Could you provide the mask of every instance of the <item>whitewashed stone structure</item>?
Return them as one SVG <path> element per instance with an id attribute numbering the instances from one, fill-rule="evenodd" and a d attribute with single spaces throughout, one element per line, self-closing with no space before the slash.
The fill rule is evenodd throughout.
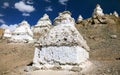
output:
<path id="1" fill-rule="evenodd" d="M 94 8 L 93 16 L 103 16 L 104 15 L 103 10 L 99 4 L 97 4 L 95 10 Z"/>
<path id="2" fill-rule="evenodd" d="M 11 38 L 12 34 L 12 33 L 9 29 L 5 29 L 3 37 L 6 38 Z"/>
<path id="3" fill-rule="evenodd" d="M 49 31 L 52 25 L 51 20 L 50 20 L 48 15 L 46 14 L 45 13 L 41 19 L 40 17 L 40 19 L 35 26 L 33 26 L 32 30 L 34 35 L 34 39 L 38 39 Z"/>
<path id="4" fill-rule="evenodd" d="M 15 32 L 14 30 L 12 36 L 10 40 L 12 42 L 21 42 L 19 43 L 25 42 L 23 43 L 27 42 L 28 43 L 33 42 L 33 34 L 30 28 L 30 26 L 27 21 L 25 21 L 25 20 L 21 22 L 15 30 Z"/>
<path id="5" fill-rule="evenodd" d="M 115 10 L 113 13 L 114 16 L 119 17 L 119 15 Z"/>
<path id="6" fill-rule="evenodd" d="M 77 23 L 80 23 L 83 19 L 82 15 L 79 15 L 78 20 L 77 18 Z"/>
<path id="7" fill-rule="evenodd" d="M 80 65 L 80 63 L 85 62 L 89 57 L 89 48 L 87 44 L 86 43 L 86 42 L 81 35 L 77 30 L 74 25 L 75 23 L 74 19 L 71 17 L 71 13 L 69 11 L 65 11 L 61 13 L 60 13 L 58 17 L 54 19 L 55 23 L 55 25 L 48 33 L 41 37 L 36 45 L 33 61 L 33 66 L 40 68 L 44 66 L 48 68 L 50 68 L 54 66 L 56 64 L 58 64 L 61 65 L 64 69 L 66 65 L 71 66 L 76 65 Z"/>

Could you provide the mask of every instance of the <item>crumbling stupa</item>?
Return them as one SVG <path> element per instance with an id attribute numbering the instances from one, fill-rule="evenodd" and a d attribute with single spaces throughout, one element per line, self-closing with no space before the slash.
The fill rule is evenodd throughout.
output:
<path id="1" fill-rule="evenodd" d="M 103 10 L 99 4 L 97 4 L 95 10 L 94 8 L 93 17 L 99 16 L 103 16 L 104 15 Z"/>
<path id="2" fill-rule="evenodd" d="M 11 38 L 10 41 L 13 42 L 20 42 L 23 43 L 21 42 L 28 43 L 33 42 L 33 34 L 30 28 L 30 26 L 27 21 L 25 21 L 25 20 L 21 22 L 18 26 L 13 33 Z"/>
<path id="3" fill-rule="evenodd" d="M 92 13 L 92 18 L 90 22 L 93 24 L 106 24 L 106 21 L 104 15 L 103 10 L 99 4 L 97 4 L 95 9 L 94 10 L 93 15 Z"/>
<path id="4" fill-rule="evenodd" d="M 71 26 L 72 25 L 73 27 L 75 23 L 74 18 L 71 18 L 71 13 L 67 11 L 64 12 L 60 13 L 59 12 L 59 16 L 55 18 L 54 23 L 54 25 L 66 25 Z"/>
<path id="5" fill-rule="evenodd" d="M 55 26 L 46 34 L 40 38 L 39 39 L 38 43 L 36 45 L 34 56 L 33 62 L 33 66 L 38 67 L 36 68 L 48 67 L 46 68 L 51 68 L 57 64 L 59 64 L 62 68 L 67 69 L 69 68 L 64 66 L 67 66 L 65 65 L 71 66 L 80 65 L 80 63 L 85 62 L 89 57 L 89 48 L 87 44 L 86 43 L 86 42 L 81 35 L 77 30 L 74 25 L 75 23 L 74 18 L 71 17 L 71 13 L 69 11 L 65 11 L 61 13 L 60 13 L 58 17 L 56 19 L 55 17 L 54 24 Z"/>
<path id="6" fill-rule="evenodd" d="M 83 19 L 82 15 L 79 15 L 78 20 L 77 18 L 77 23 L 80 23 Z"/>
<path id="7" fill-rule="evenodd" d="M 12 33 L 8 28 L 6 29 L 5 29 L 3 37 L 6 38 L 11 38 L 12 34 Z"/>
<path id="8" fill-rule="evenodd" d="M 40 19 L 37 23 L 32 29 L 34 35 L 34 39 L 38 39 L 43 35 L 47 33 L 50 29 L 52 25 L 51 20 L 50 20 L 48 15 L 46 14 L 45 13 L 41 19 L 40 17 Z"/>
<path id="9" fill-rule="evenodd" d="M 113 13 L 114 16 L 119 17 L 119 15 L 115 10 Z"/>

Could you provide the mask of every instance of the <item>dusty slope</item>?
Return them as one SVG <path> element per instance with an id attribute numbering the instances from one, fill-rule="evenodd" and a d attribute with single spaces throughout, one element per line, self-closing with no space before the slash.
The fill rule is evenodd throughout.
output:
<path id="1" fill-rule="evenodd" d="M 28 64 L 32 61 L 34 50 L 34 46 L 31 44 L 11 44 L 13 43 L 9 44 L 11 43 L 6 43 L 5 39 L 3 42 L 3 40 L 1 41 L 0 39 L 0 75 L 3 75 L 5 73 L 6 75 L 6 73 L 11 71 L 16 68 L 20 66 L 23 66 Z"/>
<path id="2" fill-rule="evenodd" d="M 90 53 L 90 57 L 96 59 L 101 59 L 108 60 L 115 59 L 115 60 L 119 58 L 120 58 L 120 43 L 119 45 L 120 41 L 120 18 L 116 18 L 115 16 L 105 15 L 104 17 L 106 22 L 105 24 L 99 23 L 101 24 L 92 24 L 92 18 L 90 18 L 86 20 L 84 20 L 80 23 L 75 25 L 77 26 L 76 27 L 78 30 L 84 37 L 87 41 L 87 42 L 91 49 Z M 88 20 L 89 20 L 90 21 L 86 21 Z"/>

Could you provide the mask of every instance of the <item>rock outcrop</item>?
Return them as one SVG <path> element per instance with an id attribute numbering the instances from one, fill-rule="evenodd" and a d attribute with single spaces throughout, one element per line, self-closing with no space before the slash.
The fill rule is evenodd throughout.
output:
<path id="1" fill-rule="evenodd" d="M 55 25 L 48 33 L 41 37 L 36 45 L 34 56 L 33 62 L 33 66 L 41 68 L 43 66 L 47 66 L 45 67 L 49 68 L 53 67 L 55 64 L 59 64 L 63 67 L 62 68 L 68 69 L 69 68 L 65 68 L 65 65 L 73 66 L 74 65 L 80 65 L 80 63 L 85 62 L 89 57 L 89 48 L 87 44 L 86 43 L 86 42 L 81 35 L 77 30 L 74 25 L 75 23 L 74 19 L 71 17 L 71 13 L 69 11 L 65 11 L 61 13 L 60 13 L 58 17 L 54 19 L 55 23 Z"/>
<path id="2" fill-rule="evenodd" d="M 48 15 L 46 14 L 45 13 L 41 19 L 40 17 L 40 19 L 35 26 L 33 26 L 32 30 L 34 35 L 34 39 L 37 39 L 38 40 L 41 36 L 45 34 L 51 29 L 52 25 L 51 20 L 50 20 Z"/>
<path id="3" fill-rule="evenodd" d="M 28 43 L 33 42 L 33 34 L 30 28 L 30 26 L 27 21 L 22 21 L 15 30 L 14 32 L 13 30 L 12 36 L 10 40 L 12 42 L 23 42 L 26 43 L 24 42 Z"/>

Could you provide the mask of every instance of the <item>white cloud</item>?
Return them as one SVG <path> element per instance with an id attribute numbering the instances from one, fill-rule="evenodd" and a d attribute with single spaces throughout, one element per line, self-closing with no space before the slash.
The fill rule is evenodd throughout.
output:
<path id="1" fill-rule="evenodd" d="M 30 16 L 30 14 L 28 13 L 24 13 L 21 15 L 26 16 Z"/>
<path id="2" fill-rule="evenodd" d="M 2 19 L 0 19 L 0 23 L 4 24 L 6 22 Z"/>
<path id="3" fill-rule="evenodd" d="M 2 8 L 6 8 L 9 7 L 9 3 L 8 2 L 4 2 Z"/>
<path id="4" fill-rule="evenodd" d="M 29 13 L 34 11 L 35 9 L 33 6 L 25 4 L 23 1 L 22 1 L 15 3 L 14 7 L 20 11 L 23 12 L 28 12 Z"/>
<path id="5" fill-rule="evenodd" d="M 2 24 L 0 27 L 1 28 L 6 29 L 10 29 L 10 31 L 14 31 L 18 25 L 16 24 L 10 25 Z"/>
<path id="6" fill-rule="evenodd" d="M 44 0 L 45 2 L 49 2 L 50 3 L 52 1 L 48 0 Z"/>
<path id="7" fill-rule="evenodd" d="M 49 6 L 45 8 L 45 11 L 53 11 L 52 7 L 50 6 Z"/>
<path id="8" fill-rule="evenodd" d="M 66 5 L 66 2 L 70 1 L 68 0 L 59 0 L 59 3 L 63 5 Z"/>
<path id="9" fill-rule="evenodd" d="M 5 15 L 1 14 L 0 13 L 0 17 L 3 17 Z"/>

